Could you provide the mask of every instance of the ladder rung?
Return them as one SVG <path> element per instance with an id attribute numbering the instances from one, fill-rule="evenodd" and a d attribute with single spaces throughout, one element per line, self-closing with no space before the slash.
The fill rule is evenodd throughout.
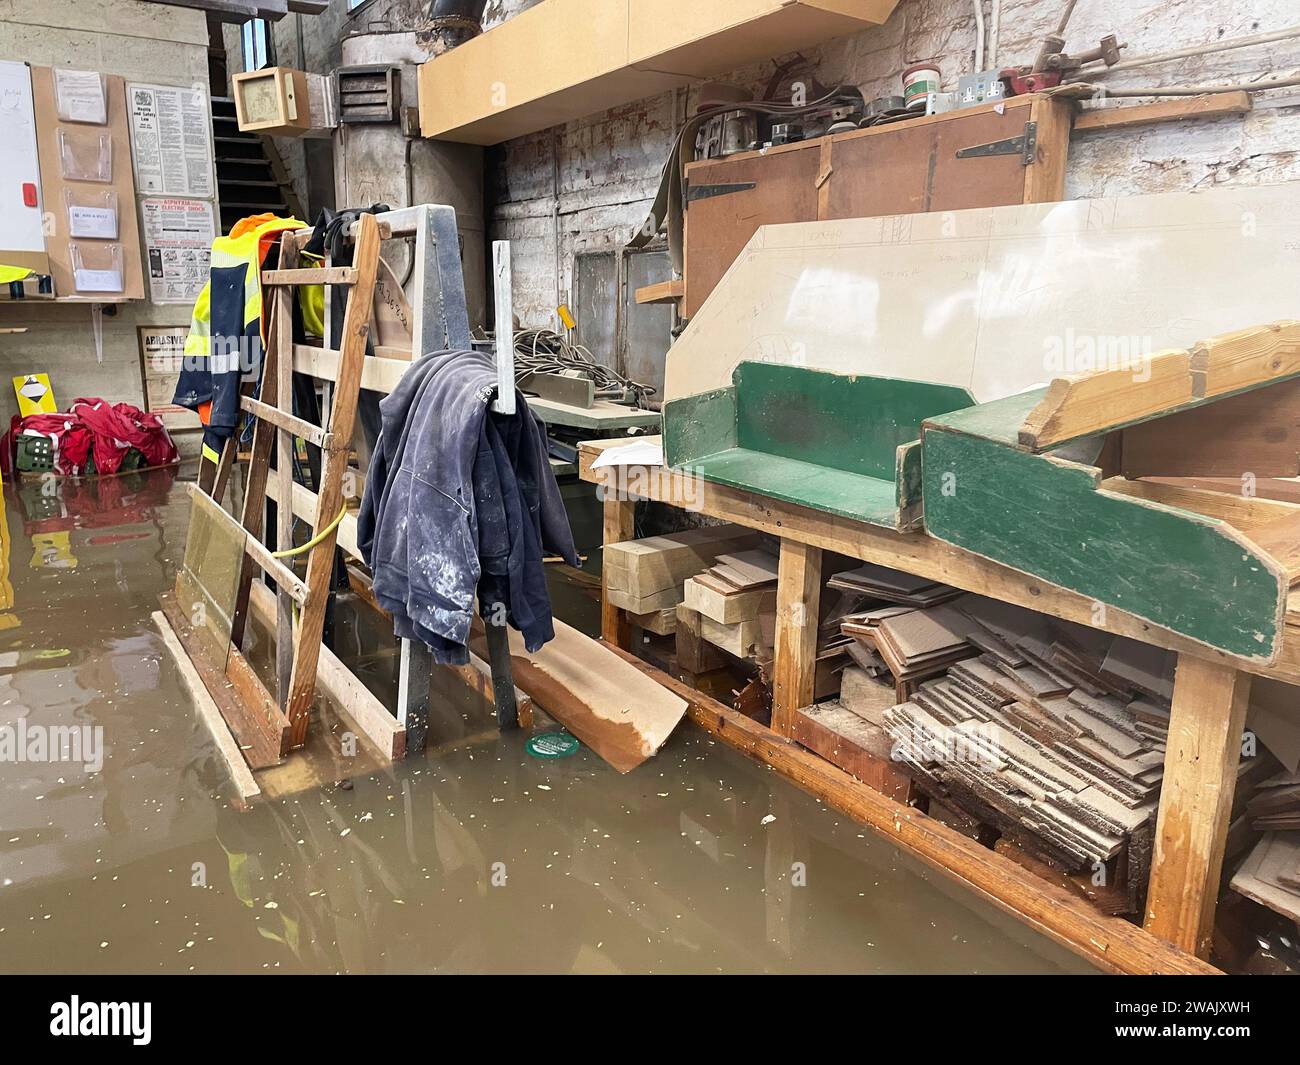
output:
<path id="1" fill-rule="evenodd" d="M 278 428 L 289 432 L 306 440 L 325 451 L 333 449 L 333 435 L 324 429 L 270 405 L 250 397 L 241 397 L 240 404 L 243 410 L 259 419 L 272 423 Z"/>
<path id="2" fill-rule="evenodd" d="M 402 376 L 411 365 L 408 359 L 385 358 L 366 356 L 363 362 L 361 388 L 387 394 L 395 389 Z M 337 381 L 341 356 L 338 350 L 295 344 L 293 350 L 295 372 L 303 373 L 321 380 Z"/>
<path id="3" fill-rule="evenodd" d="M 262 271 L 262 285 L 273 286 L 283 286 L 307 284 L 341 284 L 352 285 L 357 283 L 358 273 L 355 267 L 323 267 L 319 268 L 286 269 Z"/>
<path id="4" fill-rule="evenodd" d="M 308 596 L 308 586 L 294 574 L 291 569 L 279 560 L 273 557 L 271 551 L 255 537 L 248 536 L 245 545 L 246 553 L 284 590 L 301 606 L 305 606 Z"/>

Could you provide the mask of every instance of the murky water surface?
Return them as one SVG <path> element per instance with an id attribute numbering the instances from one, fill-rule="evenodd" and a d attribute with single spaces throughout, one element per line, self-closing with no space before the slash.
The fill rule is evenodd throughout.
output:
<path id="1" fill-rule="evenodd" d="M 220 759 L 150 618 L 181 562 L 190 507 L 182 482 L 163 472 L 79 487 L 6 486 L 0 621 L 0 725 L 31 741 L 35 726 L 89 726 L 83 761 L 96 761 L 93 737 L 102 729 L 102 768 L 92 774 L 81 762 L 0 761 L 0 971 L 13 972 L 987 972 L 1087 972 L 1087 965 L 935 875 L 769 771 L 685 723 L 656 759 L 621 777 L 586 750 L 566 759 L 539 760 L 526 753 L 522 736 L 495 734 L 487 708 L 451 694 L 438 708 L 429 753 L 342 785 L 334 782 L 239 812 L 227 800 Z M 391 686 L 393 649 L 358 613 L 338 620 L 334 647 L 377 692 Z M 564 610 L 591 610 L 578 594 Z"/>

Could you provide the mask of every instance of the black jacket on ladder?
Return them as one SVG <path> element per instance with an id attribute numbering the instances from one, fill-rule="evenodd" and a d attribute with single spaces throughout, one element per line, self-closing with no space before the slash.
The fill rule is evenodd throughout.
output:
<path id="1" fill-rule="evenodd" d="M 382 428 L 371 462 L 358 523 L 358 547 L 374 575 L 374 591 L 381 606 L 393 614 L 396 635 L 427 643 L 437 664 L 465 664 L 475 597 L 485 617 L 501 604 L 510 624 L 521 631 L 528 651 L 534 652 L 555 635 L 543 559 L 554 553 L 579 566 L 567 515 L 547 457 L 544 429 L 517 391 L 515 415 L 498 415 L 489 409 L 498 384 L 493 356 L 473 350 L 429 353 L 413 363 L 393 392 L 381 402 Z"/>

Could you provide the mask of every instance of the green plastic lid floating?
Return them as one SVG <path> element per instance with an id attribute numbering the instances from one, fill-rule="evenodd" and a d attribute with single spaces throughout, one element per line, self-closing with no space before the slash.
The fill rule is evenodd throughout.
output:
<path id="1" fill-rule="evenodd" d="M 532 756 L 540 758 L 558 758 L 567 757 L 577 753 L 581 746 L 580 741 L 566 732 L 556 731 L 537 734 L 526 741 L 526 749 Z"/>

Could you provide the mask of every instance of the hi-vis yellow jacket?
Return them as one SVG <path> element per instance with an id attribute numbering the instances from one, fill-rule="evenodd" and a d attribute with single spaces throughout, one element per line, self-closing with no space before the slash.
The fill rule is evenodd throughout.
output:
<path id="1" fill-rule="evenodd" d="M 199 413 L 204 426 L 203 456 L 216 462 L 223 441 L 234 433 L 240 422 L 239 387 L 246 374 L 255 381 L 260 373 L 265 339 L 261 269 L 267 253 L 282 232 L 305 228 L 305 222 L 264 214 L 240 219 L 226 236 L 215 239 L 211 249 L 210 277 L 195 304 L 180 375 L 173 402 Z"/>

